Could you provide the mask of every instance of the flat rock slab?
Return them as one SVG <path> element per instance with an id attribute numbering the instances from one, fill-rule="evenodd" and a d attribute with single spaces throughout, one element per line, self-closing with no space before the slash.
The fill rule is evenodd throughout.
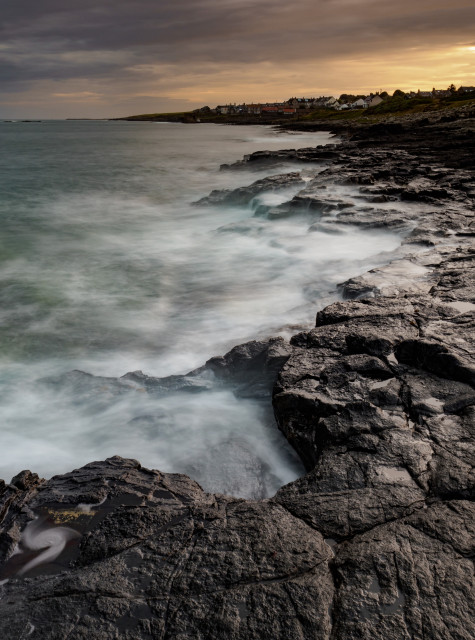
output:
<path id="1" fill-rule="evenodd" d="M 46 481 L 26 475 L 2 491 L 2 556 L 11 558 L 3 565 L 0 607 L 0 632 L 4 638 L 80 639 L 138 638 L 292 638 L 465 638 L 473 638 L 473 585 L 474 504 L 466 500 L 435 501 L 342 541 L 327 537 L 276 501 L 251 502 L 205 493 L 188 477 L 145 470 L 135 461 L 116 457 Z M 398 471 L 388 468 L 383 476 L 390 486 L 396 480 L 408 484 Z M 361 512 L 362 502 L 352 507 Z"/>
<path id="2" fill-rule="evenodd" d="M 255 638 L 265 636 L 278 638 L 327 637 L 331 626 L 330 608 L 335 590 L 328 565 L 334 553 L 320 534 L 273 501 L 251 502 L 207 494 L 188 477 L 145 470 L 136 461 L 114 458 L 44 482 L 37 480 L 26 490 L 10 486 L 3 495 L 2 508 L 12 511 L 14 504 L 22 508 L 2 536 L 4 558 L 15 544 L 16 554 L 3 567 L 0 607 L 0 635 L 6 638 L 39 637 L 43 639 L 82 638 L 220 638 L 226 637 Z M 74 549 L 64 547 L 55 559 L 47 558 L 18 577 L 18 573 L 34 552 L 35 541 L 25 541 L 25 529 L 30 517 L 42 518 L 41 549 L 66 529 L 74 532 Z M 70 566 L 66 572 L 63 561 L 65 553 Z"/>

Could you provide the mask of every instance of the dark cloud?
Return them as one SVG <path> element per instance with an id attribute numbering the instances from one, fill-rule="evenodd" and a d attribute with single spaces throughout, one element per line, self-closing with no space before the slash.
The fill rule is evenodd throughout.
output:
<path id="1" fill-rule="evenodd" d="M 394 0 L 390 3 L 379 0 L 227 0 L 111 0 L 83 0 L 73 3 L 62 0 L 4 0 L 0 16 L 0 82 L 5 91 L 23 90 L 26 83 L 42 80 L 115 79 L 131 86 L 141 80 L 140 65 L 155 65 L 155 74 L 160 75 L 159 65 L 177 65 L 183 73 L 197 65 L 222 64 L 250 65 L 264 62 L 283 63 L 312 60 L 321 65 L 327 60 L 368 55 L 383 56 L 389 52 L 402 52 L 410 48 L 434 48 L 472 41 L 475 30 L 475 7 L 472 0 L 453 0 L 449 9 L 446 0 Z"/>

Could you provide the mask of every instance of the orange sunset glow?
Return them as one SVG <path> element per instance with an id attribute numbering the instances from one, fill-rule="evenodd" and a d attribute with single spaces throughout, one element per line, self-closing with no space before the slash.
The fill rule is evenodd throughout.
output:
<path id="1" fill-rule="evenodd" d="M 217 5 L 207 0 L 183 0 L 173 5 L 144 1 L 137 5 L 128 2 L 86 1 L 79 7 L 66 8 L 57 0 L 42 8 L 29 0 L 24 0 L 3 13 L 0 52 L 2 63 L 0 110 L 4 117 L 21 116 L 62 117 L 112 117 L 143 112 L 177 111 L 226 102 L 247 102 L 285 99 L 293 95 L 310 96 L 402 90 L 422 90 L 474 84 L 475 41 L 475 8 L 472 2 L 457 0 L 448 6 L 446 2 L 423 0 L 417 3 L 401 0 L 389 4 L 368 0 L 300 0 L 291 4 L 278 0 L 227 0 Z"/>

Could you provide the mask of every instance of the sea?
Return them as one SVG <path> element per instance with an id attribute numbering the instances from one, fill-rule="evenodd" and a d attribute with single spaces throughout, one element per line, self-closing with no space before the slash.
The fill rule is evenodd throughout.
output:
<path id="1" fill-rule="evenodd" d="M 231 189 L 273 174 L 301 170 L 306 177 L 323 168 L 287 165 L 275 169 L 220 171 L 221 163 L 231 163 L 256 150 L 294 148 L 339 143 L 330 133 L 282 132 L 271 127 L 112 121 L 45 121 L 41 122 L 0 122 L 0 477 L 6 480 L 27 468 L 46 478 L 115 455 L 138 459 L 142 465 L 165 472 L 188 473 L 207 490 L 254 498 L 266 497 L 304 472 L 301 464 L 259 401 L 236 397 L 231 390 L 220 388 L 197 394 L 174 393 L 162 398 L 140 392 L 102 398 L 47 384 L 43 381 L 78 370 L 97 376 L 119 377 L 132 370 L 158 377 L 186 373 L 243 342 L 279 335 L 286 337 L 314 325 L 316 311 L 339 297 L 337 283 L 384 263 L 401 242 L 399 234 L 347 227 L 338 233 L 310 232 L 306 216 L 271 221 L 254 215 L 259 204 L 278 204 L 291 198 L 299 188 L 259 195 L 247 206 L 196 206 L 192 204 L 215 189 Z"/>

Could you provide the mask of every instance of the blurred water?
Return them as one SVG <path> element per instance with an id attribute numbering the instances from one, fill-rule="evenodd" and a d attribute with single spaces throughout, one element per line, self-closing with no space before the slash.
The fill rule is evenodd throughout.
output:
<path id="1" fill-rule="evenodd" d="M 253 217 L 251 207 L 194 207 L 189 204 L 214 189 L 240 186 L 276 172 L 219 172 L 219 164 L 234 161 L 255 150 L 305 147 L 330 142 L 328 133 L 284 134 L 266 127 L 92 122 L 0 123 L 0 217 L 2 228 L 0 243 L 0 381 L 2 388 L 0 443 L 0 477 L 8 477 L 26 467 L 48 477 L 96 459 L 116 454 L 140 459 L 143 464 L 166 471 L 188 471 L 208 488 L 243 495 L 268 495 L 302 471 L 259 403 L 235 399 L 229 391 L 218 391 L 194 397 L 175 396 L 157 401 L 141 394 L 112 401 L 100 410 L 36 383 L 38 378 L 79 369 L 98 375 L 119 376 L 137 368 L 156 376 L 185 372 L 234 345 L 259 336 L 292 333 L 287 327 L 312 322 L 316 311 L 339 281 L 384 261 L 384 253 L 397 247 L 400 239 L 394 234 L 349 229 L 340 234 L 309 233 L 306 219 L 270 221 Z M 247 462 L 229 480 L 229 470 L 209 469 L 208 451 L 216 450 L 216 460 L 226 459 L 226 444 L 234 457 L 241 451 Z M 264 194 L 259 201 L 277 204 L 291 197 L 297 188 L 281 194 Z M 261 474 L 259 491 L 246 486 L 242 473 Z"/>

